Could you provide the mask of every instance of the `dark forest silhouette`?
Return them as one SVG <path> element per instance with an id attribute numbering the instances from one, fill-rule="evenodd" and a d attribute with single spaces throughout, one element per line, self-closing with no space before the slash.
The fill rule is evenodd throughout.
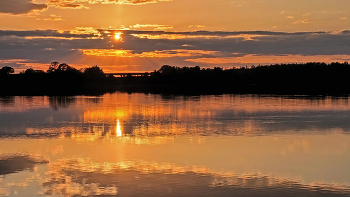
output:
<path id="1" fill-rule="evenodd" d="M 15 72 L 12 67 L 3 67 L 0 71 L 0 80 L 2 87 L 1 95 L 13 94 L 34 95 L 50 94 L 48 95 L 65 94 L 101 94 L 107 91 L 113 92 L 117 90 L 165 93 L 249 93 L 292 94 L 346 94 L 350 93 L 350 84 L 349 80 L 350 72 L 350 66 L 347 62 L 326 64 L 325 63 L 286 64 L 264 65 L 227 69 L 217 67 L 213 68 L 187 67 L 177 67 L 166 65 L 148 75 L 138 76 L 126 75 L 123 77 L 117 77 L 104 73 L 102 69 L 96 66 L 78 70 L 64 63 L 52 62 L 46 72 L 41 70 L 34 70 L 30 68 L 19 74 L 10 74 Z"/>

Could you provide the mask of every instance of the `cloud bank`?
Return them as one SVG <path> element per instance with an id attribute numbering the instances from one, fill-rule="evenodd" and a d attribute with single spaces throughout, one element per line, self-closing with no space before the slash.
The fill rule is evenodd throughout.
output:
<path id="1" fill-rule="evenodd" d="M 47 4 L 37 4 L 32 1 L 34 0 L 0 0 L 0 13 L 11 14 L 16 15 L 23 14 L 27 14 L 33 11 L 42 10 L 46 9 L 51 6 L 53 7 L 65 9 L 75 9 L 88 8 L 88 4 L 107 4 L 130 5 L 139 5 L 151 3 L 164 2 L 171 1 L 173 0 L 50 0 L 45 3 Z"/>
<path id="2" fill-rule="evenodd" d="M 47 8 L 47 5 L 43 4 L 37 4 L 33 3 L 33 0 L 0 0 L 0 13 L 4 13 L 16 15 L 21 14 L 26 14 L 32 12 L 30 11 L 38 10 L 42 10 Z"/>
<path id="3" fill-rule="evenodd" d="M 21 69 L 38 64 L 48 64 L 53 61 L 65 62 L 70 64 L 110 66 L 111 71 L 119 66 L 128 69 L 139 69 L 146 68 L 150 70 L 158 69 L 161 65 L 166 64 L 181 66 L 201 65 L 206 67 L 211 66 L 235 66 L 245 64 L 259 64 L 322 61 L 330 62 L 335 61 L 350 61 L 350 31 L 346 30 L 338 32 L 297 32 L 293 33 L 283 32 L 257 31 L 224 32 L 218 31 L 173 32 L 157 31 L 123 30 L 98 29 L 90 28 L 77 28 L 70 31 L 45 30 L 25 31 L 0 31 L 0 66 L 9 65 Z M 120 38 L 116 39 L 116 33 Z"/>
<path id="4" fill-rule="evenodd" d="M 139 5 L 151 3 L 164 2 L 171 1 L 173 0 L 50 0 L 48 4 L 48 5 L 53 6 L 60 8 L 69 8 L 74 9 L 87 8 L 84 4 L 109 4 L 128 5 Z"/>

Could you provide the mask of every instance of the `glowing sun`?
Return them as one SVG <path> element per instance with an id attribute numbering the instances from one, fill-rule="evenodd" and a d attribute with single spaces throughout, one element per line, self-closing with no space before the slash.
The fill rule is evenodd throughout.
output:
<path id="1" fill-rule="evenodd" d="M 120 31 L 119 33 L 115 33 L 114 38 L 117 40 L 121 40 L 121 35 L 122 33 Z"/>

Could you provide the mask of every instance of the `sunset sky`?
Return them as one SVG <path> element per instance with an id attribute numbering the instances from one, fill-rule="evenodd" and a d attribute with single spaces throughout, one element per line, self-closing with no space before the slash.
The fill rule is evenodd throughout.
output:
<path id="1" fill-rule="evenodd" d="M 239 66 L 277 63 L 308 62 L 342 62 L 350 60 L 350 0 L 199 0 L 0 0 L 0 67 L 7 66 L 13 67 L 17 73 L 28 68 L 47 70 L 49 64 L 54 61 L 66 63 L 79 69 L 95 65 L 102 67 L 105 72 L 119 72 L 152 71 L 158 69 L 163 65 L 213 67 L 217 66 L 228 68 Z"/>

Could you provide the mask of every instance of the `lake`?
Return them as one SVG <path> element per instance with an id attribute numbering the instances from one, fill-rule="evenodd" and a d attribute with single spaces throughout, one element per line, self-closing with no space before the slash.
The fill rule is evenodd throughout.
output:
<path id="1" fill-rule="evenodd" d="M 194 96 L 129 93 L 118 92 L 99 96 L 22 96 L 0 97 L 0 196 L 350 196 L 350 106 L 348 97 L 313 96 L 235 95 L 206 95 Z"/>

